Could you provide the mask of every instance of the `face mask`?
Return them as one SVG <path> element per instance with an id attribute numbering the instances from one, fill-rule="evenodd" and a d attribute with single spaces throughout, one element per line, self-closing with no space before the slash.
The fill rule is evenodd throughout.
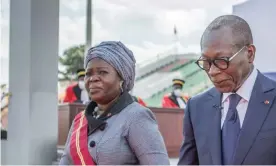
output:
<path id="1" fill-rule="evenodd" d="M 174 92 L 175 96 L 180 97 L 182 94 L 181 89 L 176 89 L 172 92 Z"/>
<path id="2" fill-rule="evenodd" d="M 79 81 L 78 83 L 78 87 L 79 85 L 80 89 L 84 90 L 82 89 L 85 89 L 85 86 L 84 81 Z"/>

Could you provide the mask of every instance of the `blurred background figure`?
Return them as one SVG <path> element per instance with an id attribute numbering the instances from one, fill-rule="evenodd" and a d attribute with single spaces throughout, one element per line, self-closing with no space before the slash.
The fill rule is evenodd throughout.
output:
<path id="1" fill-rule="evenodd" d="M 84 81 L 85 71 L 84 69 L 79 69 L 77 72 L 77 74 L 78 82 L 71 85 L 67 87 L 63 103 L 87 103 L 89 100 L 89 98 L 86 90 L 85 89 Z"/>
<path id="2" fill-rule="evenodd" d="M 2 84 L 4 85 L 1 85 L 1 100 L 0 104 L 1 108 L 1 138 L 2 138 L 6 139 L 7 137 L 8 118 L 8 109 L 9 99 L 11 95 L 8 91 L 7 88 L 6 84 Z"/>
<path id="3" fill-rule="evenodd" d="M 147 107 L 146 106 L 146 103 L 142 100 L 143 99 L 137 96 L 132 96 L 134 100 L 135 101 L 142 105 L 143 106 Z"/>
<path id="4" fill-rule="evenodd" d="M 62 92 L 58 94 L 58 103 L 61 104 L 64 102 L 65 94 L 67 93 L 64 92 Z"/>
<path id="5" fill-rule="evenodd" d="M 180 79 L 173 79 L 173 91 L 171 93 L 167 94 L 163 97 L 162 103 L 162 107 L 165 108 L 185 108 L 188 100 L 189 99 L 188 95 L 186 95 L 182 92 L 183 86 L 185 82 L 184 80 Z"/>

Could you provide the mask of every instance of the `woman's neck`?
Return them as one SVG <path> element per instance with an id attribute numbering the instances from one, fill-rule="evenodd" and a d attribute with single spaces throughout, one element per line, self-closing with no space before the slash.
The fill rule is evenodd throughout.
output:
<path id="1" fill-rule="evenodd" d="M 119 95 L 116 97 L 108 103 L 106 104 L 98 104 L 98 108 L 102 111 L 104 111 L 108 110 L 108 107 L 109 109 L 111 105 L 115 103 L 118 99 L 120 95 Z"/>

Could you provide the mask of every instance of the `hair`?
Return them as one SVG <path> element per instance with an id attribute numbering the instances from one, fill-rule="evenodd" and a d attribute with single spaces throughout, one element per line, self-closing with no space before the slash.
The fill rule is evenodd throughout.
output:
<path id="1" fill-rule="evenodd" d="M 105 41 L 89 49 L 86 56 L 84 60 L 85 69 L 90 61 L 94 58 L 99 58 L 107 62 L 108 63 L 116 70 L 120 77 L 123 81 L 122 87 L 123 91 L 129 91 L 134 87 L 135 77 L 135 67 L 136 61 L 132 51 L 127 48 L 122 42 L 114 41 Z"/>
<path id="2" fill-rule="evenodd" d="M 212 21 L 205 30 L 201 38 L 200 44 L 202 50 L 203 45 L 207 39 L 209 35 L 212 31 L 221 29 L 222 28 L 230 28 L 232 31 L 232 33 L 234 40 L 233 46 L 239 47 L 239 48 L 244 46 L 247 45 L 253 44 L 253 38 L 251 30 L 249 24 L 242 18 L 238 16 L 234 15 L 224 15 L 222 16 L 221 16 Z"/>

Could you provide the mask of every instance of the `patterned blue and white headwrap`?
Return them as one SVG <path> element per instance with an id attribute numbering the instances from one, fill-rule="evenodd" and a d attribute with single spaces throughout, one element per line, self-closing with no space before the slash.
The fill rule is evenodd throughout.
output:
<path id="1" fill-rule="evenodd" d="M 88 63 L 94 58 L 99 58 L 105 61 L 111 65 L 119 74 L 122 78 L 124 82 L 122 87 L 124 91 L 128 91 L 128 92 L 132 89 L 134 85 L 135 75 L 135 65 L 136 61 L 134 56 L 131 50 L 128 49 L 123 43 L 115 41 L 104 41 L 106 42 L 102 42 L 98 45 L 89 49 L 86 56 L 84 60 L 84 67 L 86 68 Z"/>

